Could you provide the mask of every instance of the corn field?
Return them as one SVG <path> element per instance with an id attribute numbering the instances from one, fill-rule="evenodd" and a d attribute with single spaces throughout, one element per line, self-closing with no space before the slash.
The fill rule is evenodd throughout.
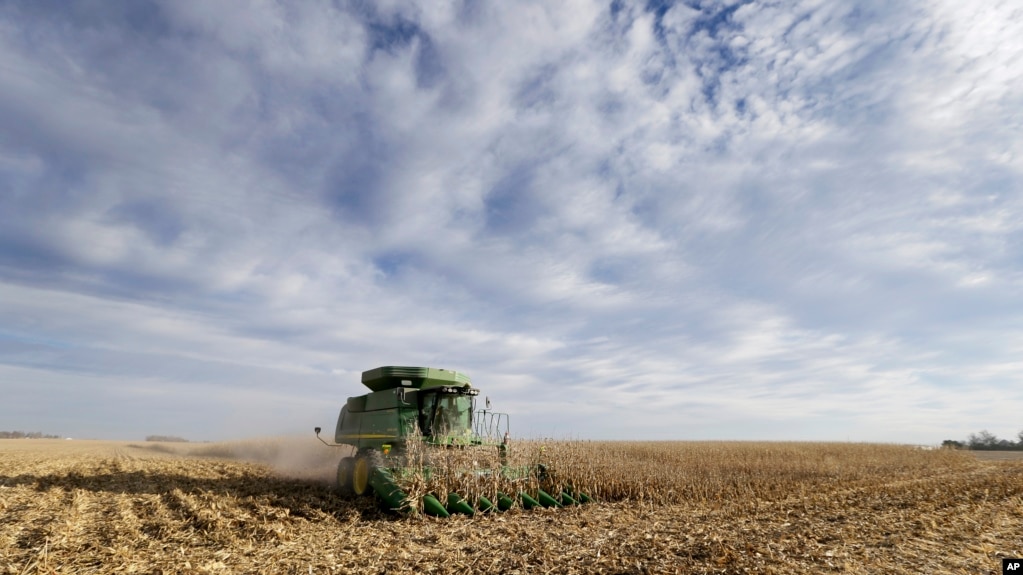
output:
<path id="1" fill-rule="evenodd" d="M 387 513 L 371 498 L 340 497 L 330 485 L 341 450 L 328 448 L 313 440 L 280 438 L 224 444 L 174 444 L 41 440 L 0 440 L 0 573 L 806 573 L 997 573 L 1001 557 L 1023 556 L 1023 461 L 980 461 L 968 453 L 887 445 L 810 443 L 513 441 L 507 455 L 509 466 L 542 463 L 548 470 L 547 487 L 583 489 L 600 501 L 582 506 L 434 519 L 420 515 Z M 407 477 L 409 493 L 454 490 L 471 495 L 512 488 L 493 473 L 465 474 L 465 469 L 487 470 L 499 465 L 495 451 L 447 450 L 423 455 L 434 474 Z"/>

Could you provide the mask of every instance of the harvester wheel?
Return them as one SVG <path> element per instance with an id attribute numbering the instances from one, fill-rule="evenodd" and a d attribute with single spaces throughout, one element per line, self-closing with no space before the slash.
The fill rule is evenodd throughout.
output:
<path id="1" fill-rule="evenodd" d="M 372 484 L 373 475 L 375 469 L 385 466 L 382 453 L 378 450 L 370 448 L 365 448 L 355 455 L 354 460 L 352 474 L 352 489 L 355 495 L 360 496 L 373 494 L 374 488 Z"/>
<path id="2" fill-rule="evenodd" d="M 336 481 L 338 491 L 343 495 L 351 495 L 353 492 L 352 485 L 353 471 L 355 459 L 352 457 L 343 457 L 340 461 L 338 467 Z"/>
<path id="3" fill-rule="evenodd" d="M 372 492 L 369 480 L 372 469 L 370 459 L 364 454 L 359 454 L 354 460 L 354 465 L 352 475 L 352 488 L 355 495 L 360 496 L 366 495 Z"/>

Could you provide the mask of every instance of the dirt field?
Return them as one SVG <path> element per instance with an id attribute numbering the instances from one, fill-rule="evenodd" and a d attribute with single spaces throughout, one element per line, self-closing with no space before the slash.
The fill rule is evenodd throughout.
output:
<path id="1" fill-rule="evenodd" d="M 338 498 L 325 483 L 339 455 L 312 440 L 268 441 L 224 445 L 158 444 L 45 440 L 0 440 L 0 573 L 828 573 L 999 573 L 1001 556 L 1023 556 L 1023 462 L 979 461 L 968 454 L 861 445 L 628 443 L 580 444 L 610 486 L 600 504 L 557 510 L 511 511 L 506 514 L 440 519 L 398 517 L 380 511 L 371 500 Z"/>
<path id="2" fill-rule="evenodd" d="M 990 461 L 1023 461 L 1023 451 L 971 451 L 970 453 L 981 460 Z"/>

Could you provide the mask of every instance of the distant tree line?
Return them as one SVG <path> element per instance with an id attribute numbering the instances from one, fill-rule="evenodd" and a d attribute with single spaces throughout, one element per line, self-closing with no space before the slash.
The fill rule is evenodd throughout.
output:
<path id="1" fill-rule="evenodd" d="M 188 442 L 188 440 L 180 437 L 175 436 L 155 435 L 150 435 L 146 437 L 146 442 Z"/>
<path id="2" fill-rule="evenodd" d="M 977 433 L 971 434 L 965 442 L 953 440 L 944 440 L 941 447 L 959 449 L 1011 451 L 1018 450 L 1023 451 L 1023 429 L 1017 435 L 1018 441 L 1014 441 L 1005 439 L 1000 439 L 985 429 Z"/>
<path id="3" fill-rule="evenodd" d="M 0 431 L 0 439 L 19 439 L 23 438 L 38 439 L 59 439 L 60 435 L 50 435 L 39 432 L 6 431 Z"/>

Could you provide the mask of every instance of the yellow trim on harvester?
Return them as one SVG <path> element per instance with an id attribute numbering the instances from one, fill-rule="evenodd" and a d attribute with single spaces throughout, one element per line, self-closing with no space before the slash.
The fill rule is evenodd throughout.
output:
<path id="1" fill-rule="evenodd" d="M 392 438 L 397 439 L 397 436 L 393 435 L 369 434 L 352 434 L 348 435 L 342 435 L 337 437 L 348 439 L 381 439 Z"/>

